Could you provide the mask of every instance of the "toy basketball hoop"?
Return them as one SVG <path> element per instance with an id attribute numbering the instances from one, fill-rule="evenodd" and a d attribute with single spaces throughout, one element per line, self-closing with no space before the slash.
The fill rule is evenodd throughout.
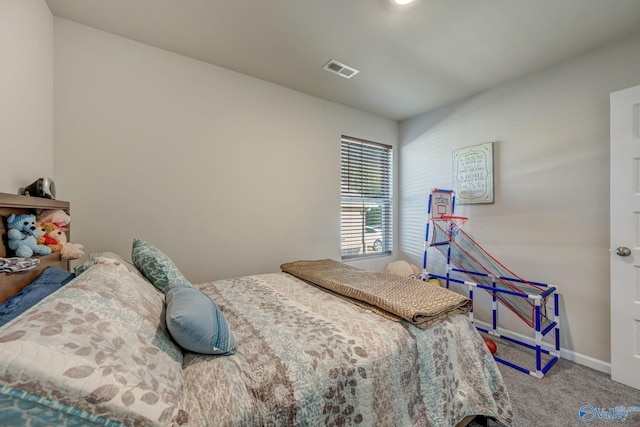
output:
<path id="1" fill-rule="evenodd" d="M 433 218 L 434 224 L 439 231 L 443 233 L 450 239 L 455 237 L 458 233 L 461 228 L 468 219 L 468 217 L 452 215 L 442 215 L 437 219 Z"/>
<path id="2" fill-rule="evenodd" d="M 429 196 L 423 262 L 423 272 L 416 276 L 423 281 L 434 279 L 444 280 L 445 287 L 449 289 L 451 283 L 466 286 L 474 308 L 468 314 L 470 323 L 474 323 L 474 313 L 477 301 L 473 301 L 477 290 L 485 290 L 492 298 L 492 322 L 489 326 L 475 325 L 478 330 L 535 351 L 535 370 L 527 368 L 501 358 L 497 353 L 497 347 L 495 341 L 485 337 L 486 344 L 496 361 L 537 378 L 542 378 L 553 365 L 561 358 L 560 339 L 560 318 L 559 295 L 556 287 L 545 283 L 526 281 L 507 268 L 485 250 L 462 228 L 469 218 L 454 214 L 455 200 L 455 191 L 433 188 Z M 524 322 L 535 334 L 534 340 L 536 345 L 515 338 L 515 334 L 498 327 L 498 304 L 505 307 Z M 446 258 L 446 276 L 437 274 L 427 269 L 427 258 L 431 248 Z M 546 335 L 553 332 L 555 340 L 555 349 L 551 340 L 542 341 Z M 438 267 L 443 266 L 441 257 L 438 261 Z"/>
<path id="3" fill-rule="evenodd" d="M 440 219 L 445 220 L 450 224 L 456 228 L 461 228 L 468 219 L 468 217 L 452 215 L 441 215 Z"/>

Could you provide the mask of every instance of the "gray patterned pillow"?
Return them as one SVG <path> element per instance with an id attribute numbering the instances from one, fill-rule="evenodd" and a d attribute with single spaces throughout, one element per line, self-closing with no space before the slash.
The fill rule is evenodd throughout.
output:
<path id="1" fill-rule="evenodd" d="M 161 251 L 152 245 L 140 239 L 134 239 L 132 249 L 132 262 L 154 286 L 162 292 L 169 282 L 183 284 L 191 286 L 191 284 L 178 269 L 171 259 Z"/>

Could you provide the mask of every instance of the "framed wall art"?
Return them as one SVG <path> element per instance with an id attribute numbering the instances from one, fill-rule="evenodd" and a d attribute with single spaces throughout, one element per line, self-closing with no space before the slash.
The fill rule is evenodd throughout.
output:
<path id="1" fill-rule="evenodd" d="M 464 148 L 453 151 L 453 182 L 456 195 L 456 203 L 461 204 L 471 204 L 494 203 L 493 154 L 493 142 L 483 144 Z"/>

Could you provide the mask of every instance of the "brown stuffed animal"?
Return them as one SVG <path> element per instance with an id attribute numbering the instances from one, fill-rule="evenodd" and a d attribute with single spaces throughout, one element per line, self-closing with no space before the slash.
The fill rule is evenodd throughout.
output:
<path id="1" fill-rule="evenodd" d="M 48 246 L 51 250 L 53 252 L 62 250 L 63 246 L 59 241 L 59 240 L 49 234 L 54 230 L 58 230 L 58 226 L 50 222 L 36 222 L 35 226 L 37 230 L 41 231 L 42 236 L 37 238 L 37 244 L 42 245 Z"/>
<path id="2" fill-rule="evenodd" d="M 46 234 L 52 238 L 56 239 L 61 246 L 61 259 L 66 260 L 77 259 L 84 255 L 83 246 L 82 244 L 68 242 L 66 232 L 71 219 L 69 214 L 60 209 L 55 209 L 51 210 L 44 210 L 39 212 L 39 220 L 45 223 L 51 223 L 57 227 Z"/>

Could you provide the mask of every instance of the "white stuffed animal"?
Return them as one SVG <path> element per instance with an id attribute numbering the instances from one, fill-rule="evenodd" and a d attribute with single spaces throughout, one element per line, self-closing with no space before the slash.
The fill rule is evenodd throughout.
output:
<path id="1" fill-rule="evenodd" d="M 67 239 L 66 233 L 59 229 L 54 229 L 47 234 L 57 240 L 62 245 L 61 254 L 61 259 L 66 260 L 76 259 L 81 257 L 85 254 L 83 250 L 84 246 L 80 244 L 68 242 Z"/>
<path id="2" fill-rule="evenodd" d="M 410 264 L 403 260 L 398 260 L 400 261 L 395 261 L 388 264 L 384 271 L 385 273 L 389 273 L 407 277 L 418 274 L 420 270 L 416 265 Z"/>

